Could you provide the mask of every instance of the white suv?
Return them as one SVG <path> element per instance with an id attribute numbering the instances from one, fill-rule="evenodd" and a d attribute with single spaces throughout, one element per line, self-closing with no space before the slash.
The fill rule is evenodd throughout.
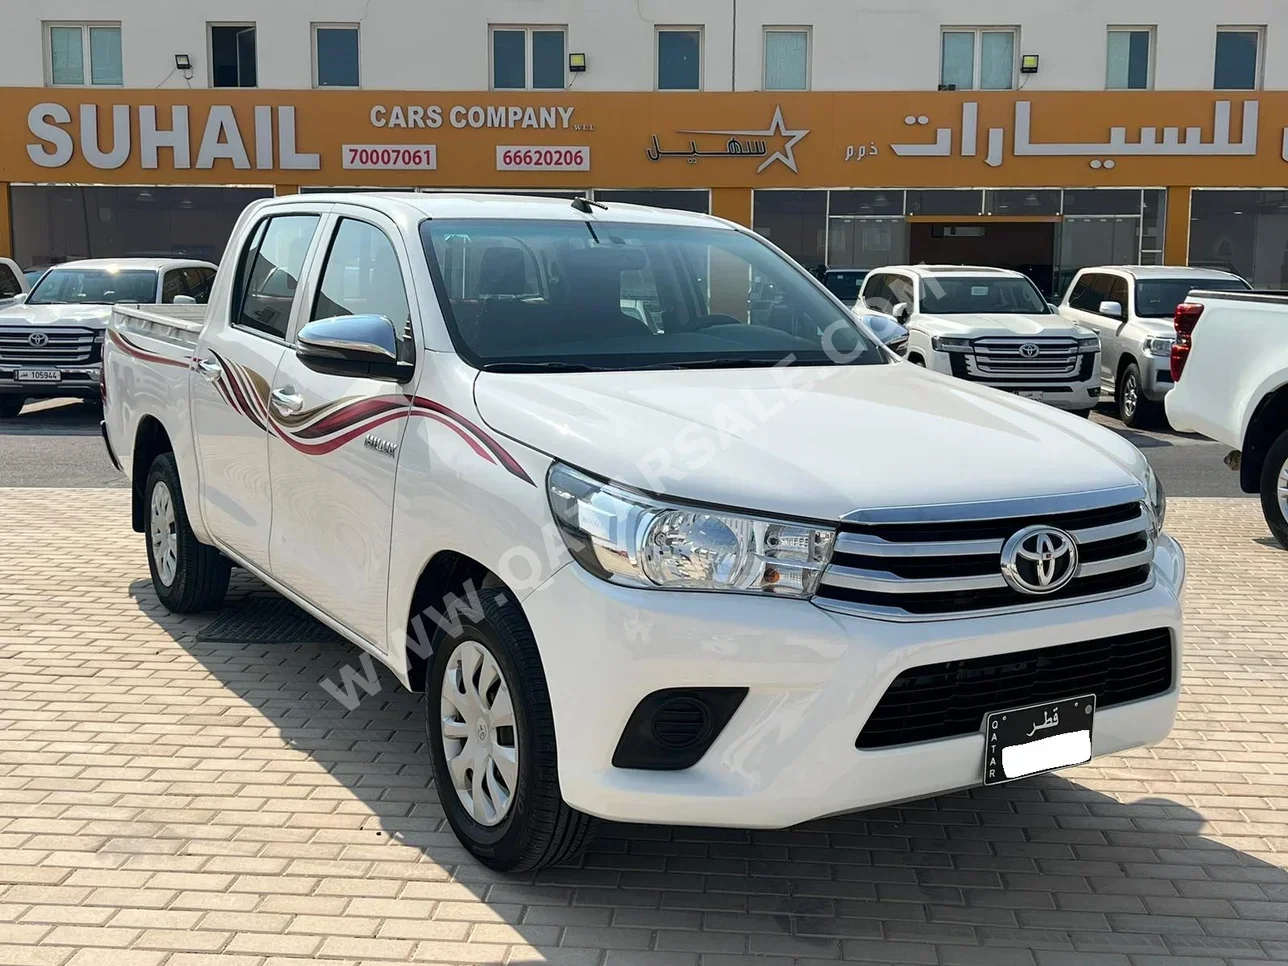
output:
<path id="1" fill-rule="evenodd" d="M 1028 278 L 1016 271 L 985 267 L 919 265 L 878 268 L 867 276 L 856 307 L 889 313 L 908 329 L 906 357 L 916 365 L 1003 390 L 1085 416 L 1095 407 L 1099 393 L 1098 358 L 1100 343 L 1094 332 L 1060 317 Z"/>

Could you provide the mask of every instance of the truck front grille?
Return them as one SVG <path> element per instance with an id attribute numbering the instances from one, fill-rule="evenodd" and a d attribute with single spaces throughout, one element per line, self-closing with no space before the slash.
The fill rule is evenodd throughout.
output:
<path id="1" fill-rule="evenodd" d="M 886 691 L 856 739 L 856 748 L 868 750 L 978 733 L 986 713 L 1092 693 L 1096 694 L 1098 710 L 1166 693 L 1174 684 L 1174 650 L 1170 632 L 1164 628 L 1100 639 L 1000 655 L 926 665 L 902 671 Z"/>
<path id="2" fill-rule="evenodd" d="M 1058 499 L 1044 512 L 1041 501 L 871 511 L 841 525 L 832 560 L 822 576 L 815 600 L 820 606 L 868 617 L 904 621 L 944 619 L 1050 606 L 1093 597 L 1115 596 L 1144 589 L 1151 584 L 1154 541 L 1151 517 L 1133 488 Z M 1071 536 L 1078 549 L 1078 565 L 1070 582 L 1054 593 L 1038 596 L 1017 591 L 1003 578 L 1001 554 L 1006 541 L 1021 529 L 1039 524 L 1061 529 Z"/>
<path id="3" fill-rule="evenodd" d="M 68 365 L 85 364 L 92 361 L 96 350 L 95 331 L 87 328 L 39 327 L 0 327 L 0 362 L 13 364 L 48 365 Z M 32 343 L 32 336 L 44 336 L 46 341 L 38 346 Z"/>
<path id="4" fill-rule="evenodd" d="M 953 374 L 960 378 L 991 383 L 1022 382 L 1028 384 L 1045 381 L 1085 381 L 1092 377 L 1096 354 L 1094 350 L 1083 352 L 1074 339 L 1029 339 L 1008 337 L 975 339 L 972 344 L 972 352 L 950 353 L 950 362 Z M 1037 346 L 1037 356 L 1024 357 L 1021 346 Z"/>

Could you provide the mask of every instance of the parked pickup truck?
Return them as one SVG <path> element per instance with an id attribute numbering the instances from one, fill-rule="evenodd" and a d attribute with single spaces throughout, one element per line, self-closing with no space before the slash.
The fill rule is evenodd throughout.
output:
<path id="1" fill-rule="evenodd" d="M 1176 310 L 1174 320 L 1176 336 L 1170 359 L 1172 376 L 1178 382 L 1164 400 L 1168 419 L 1177 430 L 1201 433 L 1232 448 L 1226 464 L 1239 472 L 1242 491 L 1259 494 L 1265 519 L 1278 542 L 1288 549 L 1288 344 L 1283 337 L 1288 320 L 1288 293 L 1209 291 L 1193 291 Z"/>
<path id="2" fill-rule="evenodd" d="M 316 194 L 253 203 L 235 227 L 202 321 L 191 307 L 117 308 L 106 351 L 106 443 L 132 481 L 133 526 L 144 535 L 154 589 L 165 606 L 180 613 L 218 607 L 236 563 L 323 621 L 424 695 L 430 764 L 449 824 L 472 854 L 501 871 L 537 867 L 572 854 L 595 816 L 634 822 L 767 827 L 1028 775 L 1161 740 L 1172 726 L 1180 680 L 1182 549 L 1164 530 L 1165 495 L 1137 449 L 1108 431 L 1044 406 L 901 362 L 813 277 L 747 229 L 704 215 L 566 200 L 486 196 Z M 660 327 L 622 312 L 622 290 L 656 287 Z M 754 310 L 751 294 L 769 286 L 773 304 Z"/>
<path id="3" fill-rule="evenodd" d="M 27 398 L 64 396 L 97 399 L 100 394 L 102 344 L 114 303 L 205 303 L 215 274 L 215 266 L 205 261 L 121 258 L 69 262 L 46 270 L 21 302 L 0 309 L 0 419 L 18 416 Z"/>
<path id="4" fill-rule="evenodd" d="M 878 268 L 867 274 L 856 307 L 890 314 L 908 329 L 906 354 L 909 361 L 932 370 L 1012 393 L 1087 417 L 1095 407 L 1099 393 L 1099 340 L 1094 332 L 1060 317 L 1032 282 L 1019 272 L 984 267 L 919 265 Z"/>
<path id="5" fill-rule="evenodd" d="M 1251 286 L 1237 275 L 1209 269 L 1167 266 L 1112 266 L 1081 269 L 1074 278 L 1059 308 L 1060 315 L 1097 333 L 1101 342 L 1101 392 L 1113 392 L 1120 420 L 1128 427 L 1149 426 L 1163 416 L 1162 401 L 1173 385 L 1169 360 L 1174 338 L 1173 323 L 1174 311 L 1192 289 L 1247 291 Z"/>

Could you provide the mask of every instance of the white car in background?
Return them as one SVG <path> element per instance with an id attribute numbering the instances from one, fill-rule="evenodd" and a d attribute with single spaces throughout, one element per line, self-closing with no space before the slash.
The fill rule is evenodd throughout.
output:
<path id="1" fill-rule="evenodd" d="M 0 258 L 0 308 L 13 304 L 21 299 L 28 292 L 30 287 L 25 274 L 14 260 L 6 258 Z"/>
<path id="2" fill-rule="evenodd" d="M 1088 417 L 1099 396 L 1098 359 L 1100 344 L 1094 332 L 1060 317 L 1027 276 L 1007 269 L 963 266 L 904 265 L 874 269 L 865 280 L 855 309 L 887 313 L 907 329 L 906 355 L 909 361 L 926 368 L 1006 391 Z"/>
<path id="3" fill-rule="evenodd" d="M 1073 279 L 1058 310 L 1063 317 L 1097 332 L 1101 341 L 1101 391 L 1113 392 L 1120 419 L 1128 427 L 1146 426 L 1162 420 L 1162 401 L 1173 386 L 1169 357 L 1174 340 L 1173 318 L 1177 307 L 1193 289 L 1247 292 L 1251 287 L 1240 276 L 1216 270 L 1167 266 L 1107 266 L 1082 268 Z"/>
<path id="4" fill-rule="evenodd" d="M 98 399 L 100 391 L 102 344 L 114 304 L 206 303 L 217 267 L 208 262 L 182 259 L 124 258 L 71 261 L 46 270 L 21 300 L 0 309 L 0 419 L 17 416 L 28 398 L 71 397 Z"/>

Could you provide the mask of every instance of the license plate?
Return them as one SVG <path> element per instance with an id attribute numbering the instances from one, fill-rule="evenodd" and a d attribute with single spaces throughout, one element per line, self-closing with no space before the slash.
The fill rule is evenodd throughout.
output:
<path id="1" fill-rule="evenodd" d="M 16 380 L 20 382 L 61 382 L 61 372 L 56 369 L 19 369 L 16 373 Z"/>
<path id="2" fill-rule="evenodd" d="M 1023 398 L 1040 401 L 1043 399 L 1043 393 L 1040 391 L 1018 391 L 1016 394 Z"/>
<path id="3" fill-rule="evenodd" d="M 1005 783 L 1036 774 L 1088 762 L 1092 753 L 1092 735 L 1096 698 L 1093 694 L 1020 708 L 987 713 L 985 721 L 986 743 L 984 762 L 984 785 Z"/>

